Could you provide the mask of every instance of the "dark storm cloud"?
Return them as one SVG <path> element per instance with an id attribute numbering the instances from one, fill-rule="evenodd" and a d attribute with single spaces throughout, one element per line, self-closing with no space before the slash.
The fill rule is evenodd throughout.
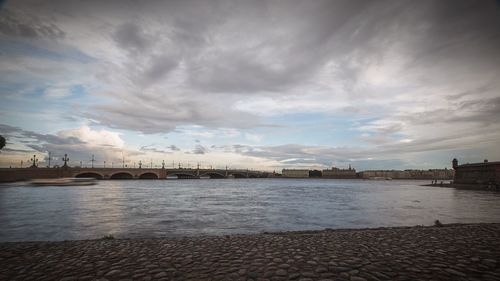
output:
<path id="1" fill-rule="evenodd" d="M 0 12 L 0 34 L 8 38 L 42 39 L 46 40 L 53 39 L 60 39 L 65 37 L 65 33 L 55 24 L 44 20 L 36 15 L 19 12 L 15 12 L 8 9 L 2 9 Z"/>
<path id="2" fill-rule="evenodd" d="M 181 97 L 173 99 L 169 96 L 159 100 L 158 96 L 154 97 L 149 97 L 146 95 L 139 98 L 133 97 L 130 102 L 119 103 L 97 106 L 96 113 L 89 113 L 88 117 L 100 121 L 100 125 L 105 125 L 111 127 L 130 129 L 146 133 L 153 133 L 173 131 L 177 126 L 182 125 L 196 124 L 211 128 L 224 127 L 233 127 L 244 128 L 250 126 L 247 124 L 258 124 L 259 118 L 247 113 L 238 112 L 229 108 L 225 108 L 217 103 L 211 103 L 202 96 L 197 100 L 192 100 Z"/>
<path id="3" fill-rule="evenodd" d="M 15 133 L 23 130 L 17 127 L 7 125 L 3 124 L 0 124 L 0 134 L 6 135 L 9 134 Z"/>
<path id="4" fill-rule="evenodd" d="M 234 30 L 228 30 L 229 35 L 234 33 L 234 37 L 228 36 L 228 44 L 232 39 L 237 48 L 232 48 L 229 44 L 227 51 L 222 50 L 192 61 L 190 72 L 191 83 L 201 89 L 216 92 L 246 93 L 258 91 L 280 91 L 301 83 L 312 76 L 329 60 L 331 55 L 335 53 L 335 34 L 352 18 L 369 5 L 370 1 L 315 1 L 305 5 L 299 2 L 289 2 L 285 3 L 273 2 L 264 3 L 254 2 L 247 12 L 248 6 L 242 5 L 235 8 L 235 13 L 239 16 L 233 25 Z M 288 30 L 283 35 L 277 31 L 281 28 Z M 308 18 L 298 24 L 296 18 Z"/>
<path id="5" fill-rule="evenodd" d="M 152 39 L 149 35 L 146 35 L 142 27 L 136 24 L 131 22 L 127 22 L 117 27 L 114 33 L 113 37 L 117 44 L 121 47 L 129 50 L 134 52 L 138 52 L 138 56 L 143 51 L 151 47 Z"/>
<path id="6" fill-rule="evenodd" d="M 179 149 L 176 145 L 170 145 L 168 148 L 172 151 L 180 151 L 180 147 Z"/>
<path id="7" fill-rule="evenodd" d="M 406 115 L 401 117 L 402 120 L 407 119 L 413 124 L 432 124 L 438 122 L 442 122 L 454 124 L 465 122 L 470 123 L 470 122 L 478 124 L 480 126 L 493 125 L 497 125 L 500 118 L 500 97 L 493 97 L 495 98 L 475 99 L 455 102 L 455 106 L 448 109 L 441 109 L 422 112 L 418 114 Z"/>
<path id="8" fill-rule="evenodd" d="M 151 145 L 147 145 L 149 146 L 141 146 L 139 150 L 144 152 L 161 153 L 172 153 L 169 151 L 165 150 L 154 147 Z"/>
<path id="9" fill-rule="evenodd" d="M 197 144 L 199 145 L 196 145 L 192 153 L 195 154 L 204 154 L 208 152 L 209 150 L 205 147 L 201 145 Z"/>
<path id="10" fill-rule="evenodd" d="M 161 154 L 165 153 L 170 154 L 177 151 L 180 151 L 181 149 L 174 145 L 172 145 L 165 147 L 165 149 L 155 147 L 155 145 L 146 145 L 148 146 L 143 146 L 138 150 L 145 152 L 161 153 Z"/>
<path id="11" fill-rule="evenodd" d="M 0 134 L 8 138 L 13 138 L 20 139 L 21 142 L 26 143 L 36 143 L 45 142 L 50 143 L 56 145 L 80 145 L 86 143 L 75 137 L 62 137 L 51 134 L 42 134 L 31 131 L 25 130 L 18 127 L 11 126 L 3 124 L 0 124 Z M 35 150 L 42 152 L 40 146 L 35 146 L 37 147 Z"/>
<path id="12" fill-rule="evenodd" d="M 148 68 L 144 73 L 144 75 L 148 83 L 151 83 L 157 80 L 162 78 L 166 75 L 171 71 L 177 67 L 178 63 L 172 56 L 166 55 L 155 57 L 151 58 L 152 62 L 150 64 Z"/>
<path id="13" fill-rule="evenodd" d="M 33 151 L 34 150 L 19 149 L 3 148 L 2 151 L 6 152 L 23 153 L 32 153 Z"/>

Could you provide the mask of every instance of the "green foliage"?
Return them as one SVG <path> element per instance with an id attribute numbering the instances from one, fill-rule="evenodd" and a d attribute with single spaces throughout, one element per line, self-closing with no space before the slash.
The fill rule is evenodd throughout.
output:
<path id="1" fill-rule="evenodd" d="M 443 225 L 439 220 L 435 220 L 434 225 L 434 226 L 438 227 L 442 227 Z"/>
<path id="2" fill-rule="evenodd" d="M 4 148 L 6 144 L 6 139 L 2 136 L 0 134 L 0 150 Z"/>
<path id="3" fill-rule="evenodd" d="M 106 235 L 101 238 L 103 240 L 111 240 L 115 239 L 113 235 Z"/>

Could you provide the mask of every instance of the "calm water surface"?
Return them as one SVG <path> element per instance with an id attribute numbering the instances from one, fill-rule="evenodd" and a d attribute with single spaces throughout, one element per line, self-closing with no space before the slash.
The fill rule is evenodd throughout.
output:
<path id="1" fill-rule="evenodd" d="M 330 228 L 358 228 L 388 226 L 430 225 L 437 219 L 444 223 L 500 222 L 500 193 L 484 191 L 471 191 L 419 186 L 430 181 L 380 181 L 301 179 L 216 179 L 210 180 L 165 180 L 101 181 L 96 186 L 52 187 L 35 187 L 16 184 L 0 185 L 0 241 L 55 240 L 91 239 L 109 235 L 120 237 L 159 237 L 209 234 L 256 233 L 267 231 L 306 230 Z"/>

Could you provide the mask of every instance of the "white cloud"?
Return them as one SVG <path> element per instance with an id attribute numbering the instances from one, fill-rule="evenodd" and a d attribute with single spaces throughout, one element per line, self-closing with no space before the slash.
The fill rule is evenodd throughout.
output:
<path id="1" fill-rule="evenodd" d="M 114 148 L 124 148 L 125 144 L 121 137 L 119 133 L 108 131 L 103 129 L 99 130 L 92 130 L 88 125 L 84 125 L 79 128 L 72 130 L 66 130 L 58 132 L 58 136 L 65 138 L 75 137 L 84 142 L 90 146 L 108 146 Z"/>

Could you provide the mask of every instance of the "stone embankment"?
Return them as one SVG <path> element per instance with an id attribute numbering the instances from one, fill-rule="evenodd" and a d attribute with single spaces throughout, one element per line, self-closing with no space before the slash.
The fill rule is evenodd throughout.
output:
<path id="1" fill-rule="evenodd" d="M 0 243 L 0 280 L 238 280 L 350 280 L 354 281 L 373 280 L 500 280 L 500 224 L 473 224 L 469 225 L 449 225 L 441 227 L 420 227 L 353 230 L 332 230 L 251 235 L 217 236 L 159 239 L 126 239 L 54 242 Z"/>

